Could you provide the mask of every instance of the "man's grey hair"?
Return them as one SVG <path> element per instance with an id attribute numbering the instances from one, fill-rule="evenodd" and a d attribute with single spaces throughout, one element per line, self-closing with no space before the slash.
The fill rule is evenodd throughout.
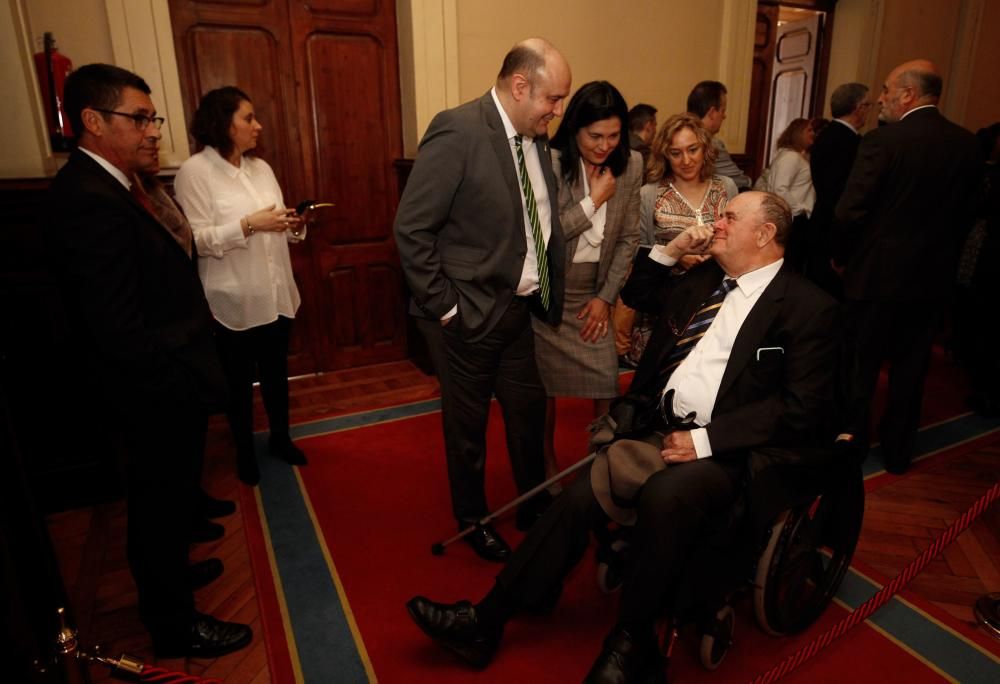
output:
<path id="1" fill-rule="evenodd" d="M 932 72 L 915 69 L 911 69 L 900 74 L 899 79 L 900 86 L 901 85 L 914 87 L 918 94 L 918 98 L 927 97 L 936 102 L 940 97 L 943 85 L 943 81 L 940 75 Z"/>
<path id="2" fill-rule="evenodd" d="M 850 115 L 864 99 L 869 91 L 868 86 L 857 82 L 840 85 L 836 88 L 832 94 L 830 99 L 831 113 L 834 118 L 841 118 Z"/>
<path id="3" fill-rule="evenodd" d="M 789 204 L 779 196 L 765 191 L 762 195 L 760 202 L 760 215 L 763 223 L 773 223 L 776 227 L 775 242 L 780 245 L 785 246 L 791 229 L 792 221 L 792 212 Z"/>

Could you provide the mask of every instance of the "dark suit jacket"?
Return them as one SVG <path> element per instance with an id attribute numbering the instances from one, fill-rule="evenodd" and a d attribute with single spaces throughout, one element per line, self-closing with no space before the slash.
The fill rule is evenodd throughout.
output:
<path id="1" fill-rule="evenodd" d="M 511 302 L 521 276 L 527 248 L 519 179 L 505 130 L 490 92 L 479 99 L 436 115 L 426 133 L 399 205 L 394 228 L 402 266 L 413 295 L 412 313 L 438 320 L 457 304 L 463 336 L 472 343 L 482 338 L 491 330 Z M 558 194 L 546 138 L 535 138 L 535 148 L 546 180 L 551 214 L 551 235 L 547 249 L 552 301 L 546 320 L 553 325 L 561 321 L 565 260 L 565 242 L 559 221 Z"/>
<path id="2" fill-rule="evenodd" d="M 763 292 L 746 319 L 735 340 L 707 430 L 714 458 L 745 454 L 763 447 L 806 447 L 828 445 L 832 439 L 834 381 L 839 352 L 839 328 L 837 324 L 837 306 L 833 299 L 806 280 L 783 267 Z M 661 314 L 627 393 L 643 401 L 656 400 L 665 383 L 659 372 L 663 362 L 673 348 L 686 323 L 721 282 L 725 273 L 712 259 L 682 275 L 672 275 L 671 270 L 647 257 L 648 251 L 641 248 L 632 274 L 621 293 L 624 303 L 640 311 Z"/>
<path id="3" fill-rule="evenodd" d="M 844 190 L 862 137 L 843 124 L 833 121 L 818 134 L 810 153 L 810 163 L 812 179 L 816 194 L 816 200 L 811 218 L 811 224 L 819 239 L 821 248 L 829 251 L 829 232 L 833 219 L 835 207 Z"/>
<path id="4" fill-rule="evenodd" d="M 974 135 L 944 118 L 935 107 L 913 111 L 901 121 L 871 131 L 863 138 L 845 190 L 836 207 L 833 234 L 834 260 L 847 267 L 844 276 L 845 294 L 848 300 L 888 302 L 943 301 L 949 297 L 954 281 L 959 250 L 973 219 L 973 193 L 978 186 L 979 152 Z"/>
<path id="5" fill-rule="evenodd" d="M 90 366 L 93 380 L 99 382 L 111 404 L 129 416 L 164 410 L 213 411 L 224 407 L 226 388 L 212 335 L 210 312 L 193 262 L 162 225 L 145 210 L 114 177 L 83 152 L 75 151 L 54 180 L 50 191 L 45 237 L 55 279 L 60 285 L 76 332 L 81 364 Z"/>

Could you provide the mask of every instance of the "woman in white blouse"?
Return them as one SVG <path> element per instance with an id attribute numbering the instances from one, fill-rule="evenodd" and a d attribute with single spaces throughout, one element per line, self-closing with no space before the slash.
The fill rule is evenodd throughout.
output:
<path id="1" fill-rule="evenodd" d="M 293 465 L 305 465 L 305 455 L 289 438 L 287 356 L 290 325 L 301 302 L 291 268 L 288 244 L 304 238 L 304 225 L 293 209 L 285 209 L 280 188 L 269 164 L 253 155 L 261 128 L 248 95 L 232 86 L 212 90 L 203 97 L 192 121 L 191 134 L 203 149 L 183 163 L 175 179 L 176 197 L 191 225 L 197 252 L 199 273 L 215 320 L 219 353 L 230 385 L 231 399 L 228 416 L 237 449 L 238 476 L 245 484 L 256 485 L 260 477 L 253 446 L 253 379 L 256 365 L 270 428 L 269 452 Z"/>
<path id="2" fill-rule="evenodd" d="M 582 85 L 569 101 L 562 121 L 551 142 L 553 169 L 558 185 L 559 219 L 567 243 L 564 308 L 561 324 L 554 328 L 533 317 L 537 365 L 549 398 L 547 414 L 545 454 L 546 476 L 552 476 L 557 469 L 554 454 L 555 396 L 593 398 L 595 415 L 606 413 L 611 399 L 618 395 L 618 367 L 610 311 L 628 274 L 639 239 L 639 194 L 643 173 L 642 156 L 628 148 L 627 105 L 618 90 L 607 81 L 595 81 Z"/>
<path id="3" fill-rule="evenodd" d="M 781 197 L 790 205 L 794 219 L 785 254 L 785 260 L 791 267 L 801 270 L 808 222 L 812 212 L 816 197 L 812 180 L 808 153 L 815 139 L 815 133 L 808 119 L 798 117 L 789 124 L 776 142 L 777 149 L 769 167 L 765 169 L 753 189 L 771 192 Z"/>

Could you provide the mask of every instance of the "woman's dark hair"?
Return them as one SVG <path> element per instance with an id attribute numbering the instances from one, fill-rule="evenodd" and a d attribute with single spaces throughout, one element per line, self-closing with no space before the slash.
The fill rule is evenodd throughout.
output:
<path id="1" fill-rule="evenodd" d="M 610 153 L 605 164 L 615 177 L 620 177 L 627 167 L 630 153 L 628 134 L 628 106 L 619 91 L 607 81 L 592 81 L 581 86 L 572 97 L 567 106 L 562 120 L 550 144 L 561 153 L 561 170 L 565 181 L 571 184 L 577 180 L 580 172 L 580 155 L 576 139 L 579 130 L 596 122 L 615 117 L 621 122 L 621 136 L 617 147 Z"/>
<path id="2" fill-rule="evenodd" d="M 247 94 L 234 86 L 226 86 L 206 93 L 202 98 L 192 120 L 190 132 L 200 147 L 210 146 L 216 149 L 222 157 L 227 157 L 232 153 L 234 145 L 229 133 L 233 117 L 243 101 L 252 102 Z"/>

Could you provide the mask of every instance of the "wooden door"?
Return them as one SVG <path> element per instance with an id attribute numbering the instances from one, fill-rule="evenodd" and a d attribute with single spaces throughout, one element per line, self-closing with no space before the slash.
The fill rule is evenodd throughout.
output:
<path id="1" fill-rule="evenodd" d="M 400 359 L 406 356 L 406 323 L 402 278 L 391 230 L 398 194 L 392 165 L 402 154 L 398 69 L 394 3 L 381 0 L 315 0 L 307 4 L 291 0 L 170 0 L 171 17 L 188 122 L 202 94 L 220 85 L 235 84 L 251 96 L 264 129 L 260 154 L 273 166 L 289 206 L 307 198 L 336 203 L 336 207 L 315 212 L 306 243 L 292 247 L 292 264 L 303 302 L 296 319 L 289 358 L 290 373 L 301 374 Z"/>
<path id="2" fill-rule="evenodd" d="M 798 21 L 783 23 L 778 26 L 774 43 L 774 57 L 771 74 L 770 101 L 767 122 L 766 165 L 775 151 L 776 141 L 791 121 L 797 118 L 810 116 L 814 86 L 814 80 L 818 51 L 820 20 L 818 13 Z"/>

